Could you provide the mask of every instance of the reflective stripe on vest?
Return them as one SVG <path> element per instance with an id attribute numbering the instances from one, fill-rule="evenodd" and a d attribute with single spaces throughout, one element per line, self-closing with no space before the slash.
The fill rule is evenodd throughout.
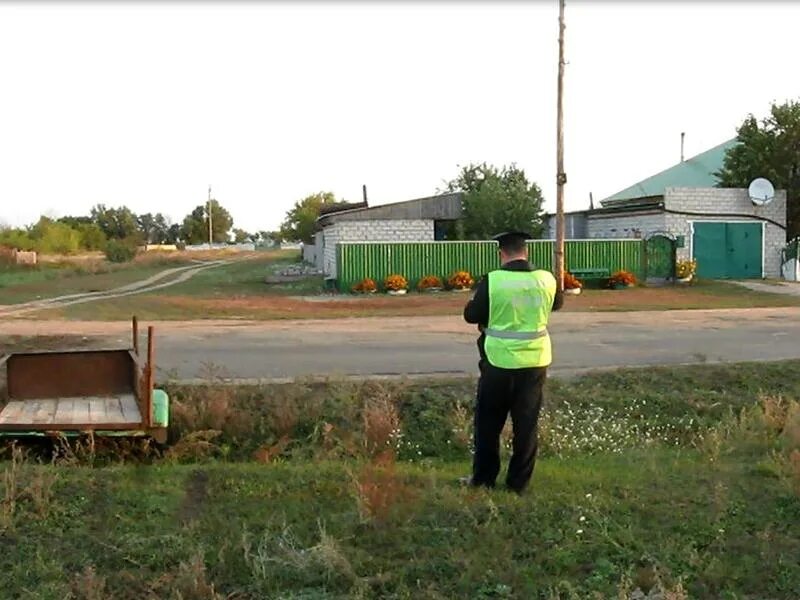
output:
<path id="1" fill-rule="evenodd" d="M 527 340 L 533 340 L 548 335 L 548 331 L 545 329 L 540 331 L 530 332 L 517 331 L 499 330 L 489 328 L 484 330 L 484 333 L 488 336 L 496 337 L 502 339 Z"/>
<path id="2" fill-rule="evenodd" d="M 488 362 L 498 368 L 513 369 L 548 366 L 552 362 L 550 338 L 546 329 L 556 292 L 556 282 L 554 276 L 547 271 L 513 271 L 497 270 L 488 275 L 489 299 L 489 321 L 485 329 L 484 348 Z"/>

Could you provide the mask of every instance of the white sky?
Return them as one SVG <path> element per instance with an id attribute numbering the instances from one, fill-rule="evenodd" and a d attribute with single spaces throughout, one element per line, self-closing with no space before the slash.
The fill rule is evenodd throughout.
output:
<path id="1" fill-rule="evenodd" d="M 92 204 L 127 205 L 137 212 L 163 212 L 178 221 L 206 198 L 208 184 L 239 226 L 251 231 L 275 228 L 295 201 L 319 190 L 331 190 L 340 198 L 359 201 L 363 182 L 373 205 L 430 195 L 467 162 L 516 163 L 543 188 L 548 210 L 555 204 L 555 123 L 557 52 L 557 1 L 530 2 L 360 3 L 210 3 L 140 4 L 0 3 L 0 222 L 21 226 L 41 215 L 87 214 Z M 800 97 L 797 69 L 800 6 L 787 3 L 610 3 L 567 0 L 565 119 L 566 208 L 585 208 L 590 190 L 597 201 L 680 160 L 680 131 L 686 131 L 686 157 L 729 139 L 748 112 L 763 117 L 772 101 Z"/>

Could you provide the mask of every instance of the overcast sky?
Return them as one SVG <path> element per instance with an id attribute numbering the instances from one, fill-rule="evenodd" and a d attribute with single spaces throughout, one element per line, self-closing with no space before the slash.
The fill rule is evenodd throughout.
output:
<path id="1" fill-rule="evenodd" d="M 127 205 L 137 212 L 163 212 L 177 221 L 205 200 L 209 183 L 215 196 L 232 214 L 236 225 L 251 231 L 275 228 L 296 199 L 326 189 L 345 199 L 358 201 L 365 183 L 372 205 L 431 195 L 469 161 L 519 165 L 542 187 L 548 210 L 555 205 L 555 118 L 557 62 L 557 1 L 532 2 L 356 3 L 130 3 L 0 3 L 0 223 L 22 225 L 41 215 L 85 214 L 93 204 Z M 567 1 L 565 119 L 566 208 L 587 207 L 590 191 L 597 201 L 680 160 L 680 132 L 685 131 L 688 157 L 733 137 L 738 124 L 750 112 L 763 117 L 772 101 L 800 97 L 797 33 L 800 7 L 789 3 L 613 3 Z"/>

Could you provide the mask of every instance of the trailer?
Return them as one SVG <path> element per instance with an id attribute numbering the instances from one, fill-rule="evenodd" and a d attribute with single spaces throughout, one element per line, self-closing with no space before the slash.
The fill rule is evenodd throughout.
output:
<path id="1" fill-rule="evenodd" d="M 154 388 L 154 327 L 148 326 L 146 356 L 140 356 L 138 320 L 132 317 L 132 347 L 100 350 L 72 350 L 12 352 L 0 357 L 0 368 L 5 364 L 8 401 L 0 412 L 0 437 L 83 435 L 130 437 L 147 436 L 162 444 L 167 440 L 169 401 L 166 392 Z"/>

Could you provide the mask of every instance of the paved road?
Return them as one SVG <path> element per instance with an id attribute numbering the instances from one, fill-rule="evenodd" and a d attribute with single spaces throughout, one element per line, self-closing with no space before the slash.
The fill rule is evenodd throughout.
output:
<path id="1" fill-rule="evenodd" d="M 157 363 L 163 376 L 190 379 L 210 374 L 238 379 L 270 379 L 316 375 L 469 374 L 476 373 L 476 331 L 454 316 L 380 319 L 349 319 L 332 321 L 167 323 L 157 324 Z M 800 308 L 771 309 L 613 313 L 555 313 L 551 326 L 555 358 L 554 373 L 567 373 L 597 368 L 800 358 Z M 106 334 L 102 342 L 127 344 L 127 323 L 14 322 L 0 324 L 0 334 Z"/>

